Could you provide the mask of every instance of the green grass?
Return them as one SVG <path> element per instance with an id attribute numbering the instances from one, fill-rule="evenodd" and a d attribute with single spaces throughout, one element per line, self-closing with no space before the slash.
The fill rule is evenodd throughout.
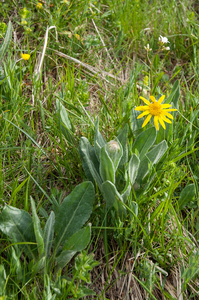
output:
<path id="1" fill-rule="evenodd" d="M 152 147 L 166 140 L 168 148 L 159 162 L 150 168 L 147 176 L 140 181 L 139 186 L 133 185 L 124 206 L 127 213 L 124 219 L 115 208 L 107 209 L 104 197 L 95 181 L 95 203 L 87 223 L 91 223 L 91 240 L 86 250 L 76 254 L 70 262 L 60 269 L 54 263 L 49 273 L 44 267 L 33 272 L 35 261 L 28 257 L 21 245 L 1 230 L 0 299 L 129 299 L 133 296 L 142 299 L 198 299 L 199 287 L 199 275 L 198 271 L 199 253 L 198 245 L 199 237 L 198 185 L 199 171 L 199 115 L 198 56 L 199 52 L 198 35 L 198 4 L 196 0 L 174 1 L 115 0 L 93 1 L 44 1 L 40 10 L 36 1 L 7 1 L 0 3 L 0 42 L 3 43 L 9 19 L 13 27 L 11 41 L 0 64 L 0 196 L 1 212 L 6 204 L 24 210 L 32 216 L 31 196 L 36 205 L 36 211 L 43 230 L 50 214 L 80 183 L 87 181 L 79 151 L 80 137 L 85 137 L 94 146 L 96 120 L 99 119 L 99 131 L 107 142 L 115 139 L 128 124 L 128 162 L 133 154 L 140 155 L 133 146 L 137 136 L 154 125 L 152 120 L 142 129 L 143 118 L 137 121 L 138 112 L 133 109 L 143 104 L 139 97 L 166 95 L 165 102 L 170 102 L 179 112 L 172 112 L 174 120 L 159 131 Z M 128 176 L 127 163 L 116 173 L 118 190 L 121 194 Z M 159 36 L 168 37 L 170 50 L 164 50 L 159 41 Z M 30 59 L 26 61 L 21 58 L 21 53 L 30 54 Z M 89 296 L 88 287 L 97 294 Z M 47 26 L 56 26 L 49 30 L 46 37 Z M 31 246 L 37 251 L 37 243 Z M 151 51 L 145 50 L 148 43 Z M 41 62 L 41 68 L 38 74 L 38 67 Z M 0 216 L 0 229 L 3 222 Z M 45 40 L 48 46 L 44 50 Z"/>

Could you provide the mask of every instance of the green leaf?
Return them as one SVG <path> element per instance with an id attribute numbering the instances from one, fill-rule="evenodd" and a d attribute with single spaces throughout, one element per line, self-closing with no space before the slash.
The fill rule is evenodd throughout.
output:
<path id="1" fill-rule="evenodd" d="M 115 186 L 112 182 L 108 181 L 107 181 L 102 184 L 102 193 L 108 209 L 112 207 L 114 207 L 116 210 L 121 219 L 123 219 L 126 215 L 126 210 L 122 203 L 123 203 L 123 199 L 122 197 L 117 190 Z"/>
<path id="2" fill-rule="evenodd" d="M 124 203 L 126 204 L 131 191 L 131 185 L 129 179 L 128 180 L 126 183 L 126 185 L 124 189 L 121 194 L 122 198 Z"/>
<path id="3" fill-rule="evenodd" d="M 122 146 L 123 150 L 123 154 L 120 161 L 119 166 L 119 168 L 123 168 L 122 167 L 126 162 L 127 164 L 128 158 L 128 148 L 127 144 L 128 132 L 128 124 L 125 124 L 124 128 L 120 134 L 119 134 L 117 138 Z"/>
<path id="4" fill-rule="evenodd" d="M 11 206 L 6 205 L 0 215 L 0 230 L 5 234 L 12 238 L 15 242 L 35 242 L 35 237 L 33 224 L 32 219 L 28 212 L 25 211 Z M 30 254 L 34 259 L 33 246 L 35 249 L 35 246 L 27 244 L 22 246 L 26 249 L 26 253 Z"/>
<path id="5" fill-rule="evenodd" d="M 149 149 L 154 143 L 156 138 L 156 131 L 155 127 L 151 127 L 144 131 L 140 134 L 137 137 L 133 145 L 132 152 L 135 152 L 136 148 L 138 150 L 139 154 L 139 159 L 141 160 L 145 155 Z"/>
<path id="6" fill-rule="evenodd" d="M 30 271 L 31 271 L 31 276 L 33 277 L 39 272 L 44 269 L 46 262 L 46 256 L 44 256 L 35 263 L 35 261 L 33 261 L 33 266 Z"/>
<path id="7" fill-rule="evenodd" d="M 190 184 L 188 185 L 181 191 L 180 196 L 178 201 L 179 207 L 180 210 L 184 208 L 189 203 L 193 200 L 196 194 L 195 186 L 194 184 Z"/>
<path id="8" fill-rule="evenodd" d="M 103 181 L 112 181 L 110 182 L 115 183 L 115 171 L 113 163 L 107 152 L 106 147 L 106 145 L 101 148 L 100 169 L 100 174 Z"/>
<path id="9" fill-rule="evenodd" d="M 4 293 L 6 282 L 6 272 L 3 264 L 1 264 L 0 267 L 0 295 L 1 297 Z M 1 298 L 3 298 L 2 296 Z"/>
<path id="10" fill-rule="evenodd" d="M 74 137 L 73 135 L 74 129 L 69 117 L 67 111 L 60 101 L 57 98 L 56 100 L 56 104 L 57 112 L 59 119 L 59 124 L 61 128 L 61 130 L 66 139 L 71 143 L 75 142 L 74 141 Z"/>
<path id="11" fill-rule="evenodd" d="M 59 256 L 57 257 L 56 258 L 56 259 L 58 266 L 60 269 L 64 268 L 64 267 L 72 258 L 72 257 L 78 252 L 74 250 L 63 250 Z"/>
<path id="12" fill-rule="evenodd" d="M 131 112 L 131 121 L 130 119 L 131 124 L 131 128 L 132 132 L 134 132 L 140 129 L 141 127 L 142 129 L 142 125 L 143 121 L 142 119 L 137 119 L 137 118 L 140 114 L 140 112 L 134 110 L 136 109 L 134 107 Z"/>
<path id="13" fill-rule="evenodd" d="M 17 278 L 18 280 L 22 280 L 23 276 L 23 272 L 22 270 L 21 263 L 20 259 L 16 253 L 14 247 L 11 247 L 11 255 L 12 259 L 11 260 L 11 264 L 13 267 L 11 271 L 13 275 L 17 274 Z M 15 246 L 16 248 L 16 245 Z"/>
<path id="14" fill-rule="evenodd" d="M 10 199 L 9 204 L 11 204 L 12 200 L 21 189 L 28 180 L 30 178 L 28 177 L 12 192 Z"/>
<path id="15" fill-rule="evenodd" d="M 137 176 L 138 171 L 140 163 L 140 161 L 138 157 L 137 158 L 136 154 L 133 154 L 129 162 L 128 171 L 130 181 L 132 185 L 133 185 Z"/>
<path id="16" fill-rule="evenodd" d="M 153 149 L 147 153 L 145 157 L 140 163 L 139 169 L 136 182 L 137 180 L 139 183 L 142 179 L 143 180 L 146 175 L 147 175 L 149 171 L 148 167 L 150 164 L 151 168 L 153 165 L 158 163 L 167 150 L 168 148 L 167 142 L 165 140 L 153 147 Z"/>
<path id="17" fill-rule="evenodd" d="M 87 246 L 90 240 L 91 236 L 91 224 L 88 224 L 87 226 L 81 229 L 71 236 L 65 243 L 63 247 L 63 250 L 71 250 L 80 251 L 84 250 Z"/>
<path id="18" fill-rule="evenodd" d="M 50 251 L 52 244 L 54 236 L 54 231 L 55 215 L 53 211 L 52 211 L 45 225 L 44 230 L 44 247 L 46 255 L 47 257 L 50 253 Z"/>
<path id="19" fill-rule="evenodd" d="M 179 80 L 176 80 L 171 90 L 171 92 L 169 96 L 164 103 L 169 103 L 173 102 L 174 105 L 173 109 L 174 107 L 178 109 L 178 101 L 180 97 L 180 89 Z"/>
<path id="20" fill-rule="evenodd" d="M 67 240 L 64 245 L 61 253 L 56 259 L 58 264 L 60 268 L 63 268 L 69 261 L 77 251 L 81 251 L 85 249 L 87 246 L 90 240 L 91 236 L 91 227 L 92 226 L 88 225 L 82 229 L 78 231 Z"/>
<path id="21" fill-rule="evenodd" d="M 3 57 L 5 54 L 9 46 L 12 36 L 12 24 L 10 20 L 7 27 L 7 29 L 4 40 L 3 41 L 0 48 L 0 61 L 2 61 Z"/>
<path id="22" fill-rule="evenodd" d="M 95 130 L 94 143 L 94 147 L 96 155 L 98 159 L 99 162 L 100 160 L 101 153 L 101 149 L 106 143 L 106 142 L 104 138 L 100 132 L 99 129 L 99 119 L 97 118 L 95 125 Z"/>
<path id="23" fill-rule="evenodd" d="M 33 219 L 33 223 L 35 235 L 38 249 L 39 257 L 41 258 L 44 254 L 44 244 L 43 233 L 41 228 L 40 221 L 37 215 L 36 210 L 35 203 L 31 196 L 30 197 L 31 204 Z"/>
<path id="24" fill-rule="evenodd" d="M 79 147 L 79 151 L 82 162 L 83 168 L 88 179 L 92 181 L 95 185 L 95 181 L 100 189 L 101 189 L 102 180 L 99 174 L 99 163 L 95 154 L 95 150 L 94 149 L 90 144 L 87 138 L 83 137 L 81 137 Z"/>
<path id="25" fill-rule="evenodd" d="M 55 231 L 56 235 L 55 246 L 56 247 L 55 252 L 56 253 L 60 245 L 63 243 L 83 226 L 83 225 L 88 219 L 92 211 L 95 196 L 94 185 L 90 182 L 84 182 L 76 187 L 63 201 L 60 207 L 60 209 L 56 217 L 55 226 Z"/>

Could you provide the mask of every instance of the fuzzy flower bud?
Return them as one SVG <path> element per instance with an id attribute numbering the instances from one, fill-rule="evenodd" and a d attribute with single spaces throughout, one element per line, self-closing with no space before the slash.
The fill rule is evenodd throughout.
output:
<path id="1" fill-rule="evenodd" d="M 117 141 L 111 140 L 111 141 L 107 143 L 107 149 L 109 153 L 113 154 L 119 151 L 120 149 L 120 147 Z"/>
<path id="2" fill-rule="evenodd" d="M 117 141 L 111 140 L 111 141 L 107 143 L 106 147 L 107 153 L 108 151 L 109 156 L 111 159 L 113 163 L 117 165 L 118 157 L 119 155 L 120 157 L 120 152 L 122 149 L 120 147 L 119 143 Z"/>

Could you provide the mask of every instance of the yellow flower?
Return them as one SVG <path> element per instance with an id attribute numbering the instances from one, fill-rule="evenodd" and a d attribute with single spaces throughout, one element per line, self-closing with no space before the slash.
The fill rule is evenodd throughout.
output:
<path id="1" fill-rule="evenodd" d="M 74 34 L 77 39 L 80 40 L 80 35 L 76 34 Z"/>
<path id="2" fill-rule="evenodd" d="M 29 54 L 24 54 L 22 53 L 21 55 L 24 60 L 29 60 L 30 56 Z"/>
<path id="3" fill-rule="evenodd" d="M 37 4 L 37 8 L 40 9 L 42 8 L 42 3 L 38 2 Z"/>
<path id="4" fill-rule="evenodd" d="M 154 124 L 157 130 L 159 130 L 159 123 L 161 124 L 164 129 L 166 129 L 164 121 L 171 124 L 172 123 L 171 120 L 167 119 L 166 117 L 173 119 L 173 116 L 169 113 L 167 112 L 172 111 L 177 111 L 177 109 L 173 109 L 169 108 L 172 106 L 169 104 L 161 104 L 163 101 L 165 97 L 165 95 L 164 95 L 160 97 L 158 101 L 157 102 L 154 96 L 150 96 L 150 98 L 152 101 L 152 103 L 151 103 L 146 99 L 143 97 L 139 97 L 148 105 L 144 106 L 139 106 L 134 109 L 138 111 L 144 111 L 136 118 L 139 119 L 143 117 L 143 116 L 147 116 L 142 126 L 143 127 L 148 123 L 152 116 L 154 116 Z"/>
<path id="5" fill-rule="evenodd" d="M 27 25 L 27 21 L 23 19 L 22 18 L 21 25 Z"/>

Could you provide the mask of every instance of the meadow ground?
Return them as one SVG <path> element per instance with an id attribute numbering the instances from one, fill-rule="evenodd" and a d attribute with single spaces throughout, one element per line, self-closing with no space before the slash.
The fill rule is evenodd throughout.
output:
<path id="1" fill-rule="evenodd" d="M 79 299 L 174 300 L 199 299 L 199 193 L 198 189 L 199 167 L 199 84 L 199 5 L 197 0 L 115 0 L 91 1 L 49 0 L 44 1 L 8 0 L 0 2 L 0 125 L 1 129 L 0 144 L 0 247 L 1 251 L 0 272 L 0 299 L 26 299 L 30 300 Z"/>

